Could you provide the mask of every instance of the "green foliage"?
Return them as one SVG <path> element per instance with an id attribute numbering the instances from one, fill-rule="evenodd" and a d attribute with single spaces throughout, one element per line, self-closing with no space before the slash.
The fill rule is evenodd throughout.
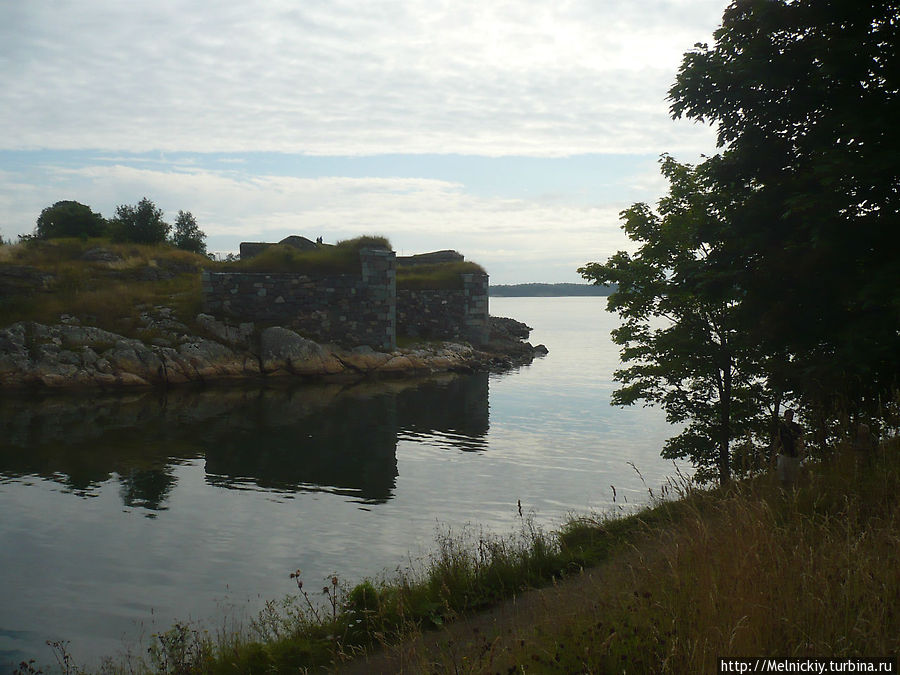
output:
<path id="1" fill-rule="evenodd" d="M 755 439 L 765 437 L 764 410 L 774 414 L 785 399 L 798 402 L 820 448 L 862 419 L 883 430 L 897 411 L 900 382 L 900 294 L 896 293 L 900 251 L 895 238 L 900 219 L 900 177 L 895 156 L 900 145 L 900 82 L 897 78 L 900 11 L 898 4 L 771 0 L 764 2 L 734 2 L 726 9 L 713 46 L 699 45 L 685 57 L 670 95 L 673 114 L 716 124 L 721 152 L 694 169 L 663 160 L 671 187 L 657 217 L 643 204 L 624 212 L 630 237 L 644 244 L 636 258 L 620 252 L 605 265 L 589 264 L 581 272 L 594 281 L 622 281 L 610 304 L 626 321 L 614 336 L 629 367 L 616 374 L 625 386 L 616 393 L 614 402 L 648 401 L 663 404 L 671 421 L 692 421 L 682 434 L 668 442 L 663 455 L 690 457 L 705 476 L 711 467 L 707 447 L 717 443 L 720 478 L 725 478 L 730 454 L 751 470 L 765 463 Z M 665 331 L 649 327 L 653 316 L 673 322 Z"/>
<path id="2" fill-rule="evenodd" d="M 302 251 L 287 245 L 274 245 L 249 259 L 222 263 L 224 269 L 232 269 L 244 271 L 282 273 L 300 273 L 314 276 L 340 274 L 360 274 L 361 268 L 358 252 L 354 249 L 331 247 L 314 251 Z"/>
<path id="3" fill-rule="evenodd" d="M 106 224 L 102 216 L 92 211 L 90 207 L 75 201 L 64 200 L 56 202 L 51 206 L 44 208 L 38 218 L 33 236 L 36 239 L 47 239 L 71 237 L 99 237 L 105 234 Z"/>
<path id="4" fill-rule="evenodd" d="M 338 241 L 335 245 L 337 248 L 358 251 L 362 249 L 380 249 L 393 250 L 389 240 L 386 237 L 378 235 L 364 235 L 350 239 Z"/>
<path id="5" fill-rule="evenodd" d="M 140 306 L 166 305 L 173 308 L 181 320 L 190 323 L 201 309 L 202 293 L 199 271 L 200 267 L 211 264 L 206 257 L 162 245 L 117 244 L 103 239 L 69 239 L 31 240 L 4 248 L 1 263 L 35 268 L 42 282 L 15 294 L 0 299 L 0 325 L 26 320 L 50 323 L 57 321 L 62 313 L 75 316 L 90 324 L 129 336 L 140 337 L 135 333 Z M 83 260 L 86 251 L 100 247 L 117 257 L 113 263 Z M 149 280 L 156 276 L 163 276 L 158 280 Z"/>
<path id="6" fill-rule="evenodd" d="M 485 274 L 485 270 L 477 263 L 467 262 L 450 262 L 398 267 L 396 280 L 398 289 L 423 289 L 444 290 L 463 289 L 462 274 Z"/>
<path id="7" fill-rule="evenodd" d="M 154 244 L 166 242 L 171 226 L 163 220 L 163 211 L 157 207 L 152 201 L 145 197 L 135 205 L 120 205 L 116 207 L 116 217 L 110 221 L 110 230 L 114 240 L 122 242 L 132 242 L 142 244 Z"/>
<path id="8" fill-rule="evenodd" d="M 604 264 L 591 263 L 578 270 L 585 278 L 599 284 L 617 284 L 617 290 L 608 297 L 608 309 L 619 314 L 624 323 L 612 333 L 614 342 L 622 347 L 621 358 L 626 367 L 615 372 L 615 379 L 624 385 L 611 396 L 614 405 L 631 405 L 640 400 L 661 405 L 670 422 L 685 425 L 681 433 L 666 442 L 663 457 L 690 459 L 697 468 L 697 479 L 704 480 L 716 476 L 724 483 L 730 476 L 731 444 L 737 437 L 750 435 L 761 426 L 763 410 L 755 352 L 740 338 L 736 317 L 742 293 L 713 262 L 720 244 L 716 234 L 722 226 L 717 213 L 718 189 L 702 168 L 676 163 L 671 157 L 663 156 L 660 169 L 670 182 L 669 194 L 659 201 L 659 216 L 645 204 L 636 204 L 621 213 L 626 234 L 640 245 L 634 257 L 620 250 Z"/>
<path id="9" fill-rule="evenodd" d="M 192 213 L 179 210 L 174 226 L 172 234 L 172 242 L 176 248 L 202 255 L 206 255 L 206 235 L 199 227 L 195 218 Z"/>
<path id="10" fill-rule="evenodd" d="M 591 284 L 559 283 L 523 283 L 525 284 L 499 285 L 490 285 L 490 293 L 491 297 L 562 297 L 585 296 L 607 296 L 616 289 L 610 287 Z"/>
<path id="11" fill-rule="evenodd" d="M 803 398 L 809 416 L 878 417 L 885 403 L 894 399 L 900 377 L 900 294 L 896 293 L 900 254 L 896 234 L 900 219 L 900 174 L 896 158 L 900 143 L 900 88 L 898 50 L 900 43 L 900 6 L 895 2 L 822 2 L 818 0 L 770 0 L 766 2 L 733 2 L 726 10 L 714 46 L 700 45 L 685 57 L 670 96 L 673 114 L 716 124 L 721 153 L 707 161 L 708 173 L 730 195 L 720 205 L 724 223 L 716 235 L 722 243 L 716 257 L 745 294 L 740 314 L 741 328 L 772 356 L 771 382 Z"/>
<path id="12" fill-rule="evenodd" d="M 260 253 L 246 260 L 222 263 L 224 269 L 233 269 L 245 271 L 283 273 L 299 273 L 314 276 L 341 275 L 359 275 L 361 271 L 359 251 L 366 248 L 386 248 L 390 251 L 390 243 L 385 237 L 364 236 L 339 242 L 335 245 L 319 245 L 318 250 L 302 251 L 288 245 L 276 245 L 267 248 Z"/>

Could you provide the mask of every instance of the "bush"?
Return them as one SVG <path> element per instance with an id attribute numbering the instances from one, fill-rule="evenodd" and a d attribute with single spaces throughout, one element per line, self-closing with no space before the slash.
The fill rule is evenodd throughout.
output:
<path id="1" fill-rule="evenodd" d="M 176 248 L 206 256 L 206 245 L 205 241 L 206 235 L 199 227 L 195 218 L 192 213 L 179 210 L 178 215 L 175 222 L 172 242 Z"/>
<path id="2" fill-rule="evenodd" d="M 399 267 L 397 271 L 397 288 L 411 290 L 431 289 L 436 290 L 450 290 L 463 288 L 462 275 L 470 273 L 479 274 L 486 274 L 485 270 L 478 264 L 471 262 L 452 262 Z"/>
<path id="3" fill-rule="evenodd" d="M 364 249 L 382 249 L 393 250 L 389 240 L 386 237 L 378 235 L 365 235 L 351 239 L 338 241 L 335 246 L 342 249 L 350 249 L 356 251 Z"/>
<path id="4" fill-rule="evenodd" d="M 150 244 L 164 243 L 169 233 L 171 226 L 163 220 L 163 211 L 157 207 L 152 201 L 145 197 L 134 206 L 128 205 L 121 205 L 116 208 L 116 216 L 110 223 L 110 231 L 113 239 L 117 241 Z"/>
<path id="5" fill-rule="evenodd" d="M 386 248 L 390 251 L 390 243 L 386 238 L 378 236 L 364 236 L 352 239 L 340 241 L 335 245 L 320 245 L 317 250 L 302 251 L 288 245 L 281 244 L 270 247 L 250 259 L 229 263 L 223 263 L 224 267 L 245 271 L 285 273 L 299 273 L 314 276 L 321 276 L 342 274 L 351 275 L 359 275 L 361 270 L 359 251 L 368 248 Z"/>
<path id="6" fill-rule="evenodd" d="M 87 206 L 76 201 L 63 200 L 43 209 L 37 220 L 33 238 L 38 239 L 46 239 L 72 237 L 95 237 L 104 236 L 106 229 L 106 222 L 100 214 L 94 212 Z"/>

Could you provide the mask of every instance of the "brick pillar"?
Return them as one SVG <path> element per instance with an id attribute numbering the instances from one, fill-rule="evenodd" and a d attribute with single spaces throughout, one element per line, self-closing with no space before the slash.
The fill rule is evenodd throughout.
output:
<path id="1" fill-rule="evenodd" d="M 397 301 L 396 284 L 396 256 L 394 252 L 386 249 L 361 249 L 360 256 L 363 283 L 367 290 L 367 299 L 375 317 L 372 328 L 374 338 L 371 347 L 388 350 L 396 350 L 396 305 Z"/>
<path id="2" fill-rule="evenodd" d="M 487 343 L 489 336 L 488 307 L 489 293 L 489 278 L 487 274 L 471 273 L 461 275 L 466 299 L 465 333 L 467 339 L 474 344 L 481 345 Z"/>

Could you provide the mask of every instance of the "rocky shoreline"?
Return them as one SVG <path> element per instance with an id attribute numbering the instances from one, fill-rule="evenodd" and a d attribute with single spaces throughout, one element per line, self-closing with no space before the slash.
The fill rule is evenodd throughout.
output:
<path id="1" fill-rule="evenodd" d="M 166 387 L 172 385 L 290 377 L 317 380 L 353 380 L 374 377 L 404 377 L 440 372 L 502 371 L 526 364 L 548 352 L 544 345 L 532 346 L 527 340 L 531 328 L 513 319 L 491 317 L 490 343 L 477 348 L 465 343 L 424 343 L 383 353 L 366 346 L 349 349 L 315 342 L 280 326 L 261 328 L 249 323 L 228 325 L 207 314 L 197 315 L 194 330 L 175 319 L 172 309 L 160 306 L 142 312 L 141 339 L 131 338 L 96 327 L 82 325 L 75 317 L 63 316 L 58 324 L 49 325 L 33 322 L 18 322 L 0 330 L 0 389 L 41 388 L 97 388 Z"/>

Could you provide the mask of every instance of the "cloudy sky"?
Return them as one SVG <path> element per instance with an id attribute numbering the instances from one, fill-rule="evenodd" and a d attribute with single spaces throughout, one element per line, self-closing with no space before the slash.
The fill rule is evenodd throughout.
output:
<path id="1" fill-rule="evenodd" d="M 618 212 L 635 201 L 655 202 L 665 189 L 656 162 L 663 151 L 689 162 L 715 150 L 710 128 L 669 118 L 666 97 L 684 53 L 696 42 L 710 41 L 727 1 L 713 0 L 249 0 L 0 0 L 0 235 L 8 239 L 32 231 L 41 209 L 64 198 L 79 201 L 108 217 L 122 204 L 150 197 L 172 222 L 179 209 L 194 213 L 212 251 L 236 251 L 240 241 L 275 241 L 294 233 L 331 242 L 365 233 L 385 234 L 401 254 L 453 248 L 486 267 L 494 283 L 580 281 L 575 268 L 629 246 L 619 228 Z"/>

